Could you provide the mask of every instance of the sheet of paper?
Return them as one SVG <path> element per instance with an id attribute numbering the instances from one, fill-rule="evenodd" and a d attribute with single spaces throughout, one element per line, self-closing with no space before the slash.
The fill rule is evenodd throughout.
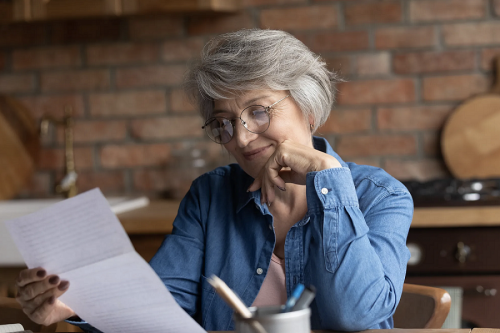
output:
<path id="1" fill-rule="evenodd" d="M 44 267 L 49 274 L 59 274 L 61 278 L 70 281 L 70 288 L 60 299 L 69 306 L 81 317 L 105 333 L 116 332 L 205 332 L 175 301 L 160 279 L 151 268 L 135 251 L 127 235 L 99 189 L 94 189 L 32 214 L 6 222 L 7 227 L 29 268 Z"/>
<path id="2" fill-rule="evenodd" d="M 17 332 L 21 332 L 25 330 L 21 324 L 8 324 L 6 325 L 0 325 L 0 333 L 6 333 Z"/>

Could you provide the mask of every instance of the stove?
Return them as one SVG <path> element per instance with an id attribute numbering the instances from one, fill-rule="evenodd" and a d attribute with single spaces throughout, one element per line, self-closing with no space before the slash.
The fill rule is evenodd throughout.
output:
<path id="1" fill-rule="evenodd" d="M 472 179 L 468 180 L 450 179 L 438 179 L 425 182 L 411 181 L 402 182 L 410 192 L 413 198 L 415 207 L 464 206 L 475 206 L 500 205 L 500 178 L 493 178 L 491 179 Z"/>
<path id="2" fill-rule="evenodd" d="M 405 282 L 410 283 L 459 289 L 461 294 L 458 302 L 462 328 L 487 327 L 500 327 L 500 258 L 500 216 L 498 216 L 499 223 L 488 227 L 474 226 L 475 221 L 470 221 L 469 227 L 439 227 L 411 228 L 407 240 L 407 245 L 411 253 L 411 257 L 407 267 L 407 276 Z M 409 181 L 403 182 L 413 197 L 415 208 L 463 207 L 463 209 L 479 209 L 484 206 L 500 205 L 500 177 L 491 179 L 472 179 L 468 180 L 450 179 L 439 179 L 425 182 Z M 454 300 L 452 295 L 452 310 Z"/>

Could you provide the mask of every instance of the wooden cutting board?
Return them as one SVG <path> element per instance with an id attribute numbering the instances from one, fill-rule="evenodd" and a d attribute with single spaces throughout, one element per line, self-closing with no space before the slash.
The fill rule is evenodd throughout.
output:
<path id="1" fill-rule="evenodd" d="M 10 97 L 0 95 L 0 200 L 9 199 L 15 197 L 30 178 L 35 168 L 35 163 L 39 146 L 38 132 L 36 122 L 31 116 L 28 110 L 17 101 Z"/>
<path id="2" fill-rule="evenodd" d="M 471 98 L 459 106 L 449 117 L 444 127 L 441 139 L 441 146 L 445 162 L 454 177 L 461 179 L 480 178 L 500 178 L 500 56 L 495 60 L 496 68 L 496 82 L 490 93 Z"/>

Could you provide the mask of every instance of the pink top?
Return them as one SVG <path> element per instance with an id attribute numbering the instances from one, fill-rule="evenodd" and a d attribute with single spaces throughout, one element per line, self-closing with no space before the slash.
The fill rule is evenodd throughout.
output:
<path id="1" fill-rule="evenodd" d="M 285 260 L 278 257 L 273 253 L 268 271 L 258 294 L 252 305 L 253 306 L 263 306 L 280 305 L 285 304 L 287 298 L 285 272 Z"/>

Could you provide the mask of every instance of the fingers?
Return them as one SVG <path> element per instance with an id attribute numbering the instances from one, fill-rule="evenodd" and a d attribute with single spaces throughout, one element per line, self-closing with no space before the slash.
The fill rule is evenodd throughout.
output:
<path id="1" fill-rule="evenodd" d="M 56 302 L 55 298 L 52 296 L 44 302 L 36 309 L 30 312 L 26 309 L 23 309 L 23 310 L 33 322 L 39 323 L 39 324 L 47 326 L 51 324 L 48 319 L 53 311 L 54 311 L 54 303 Z"/>
<path id="2" fill-rule="evenodd" d="M 44 325 L 49 325 L 54 322 L 62 320 L 74 315 L 74 312 L 60 301 L 57 299 L 69 289 L 69 281 L 61 281 L 58 287 L 49 290 L 46 294 L 41 295 L 36 299 L 40 298 L 36 301 L 37 306 L 33 309 L 26 308 L 22 310 L 29 316 L 31 320 Z"/>
<path id="3" fill-rule="evenodd" d="M 40 294 L 33 298 L 28 301 L 25 301 L 21 304 L 23 304 L 23 311 L 28 315 L 32 315 L 38 307 L 40 307 L 43 303 L 48 302 L 51 304 L 53 304 L 55 300 L 54 295 L 56 288 L 48 289 L 45 293 L 41 294 Z"/>
<path id="4" fill-rule="evenodd" d="M 34 282 L 27 284 L 23 287 L 19 287 L 17 296 L 18 300 L 22 302 L 31 300 L 42 294 L 46 293 L 47 291 L 56 287 L 59 285 L 60 281 L 59 277 L 55 275 L 51 275 L 43 279 L 44 280 Z"/>
<path id="5" fill-rule="evenodd" d="M 26 295 L 29 293 L 37 293 L 32 291 L 21 290 L 19 294 L 18 301 L 23 305 L 23 309 L 26 314 L 33 314 L 42 304 L 47 303 L 50 305 L 54 304 L 55 300 L 67 290 L 69 286 L 69 282 L 64 280 L 60 281 L 58 276 L 53 276 L 47 280 L 53 280 L 47 285 L 43 286 L 41 282 L 33 283 L 35 286 L 30 290 L 36 290 L 38 293 L 34 297 L 30 298 Z M 29 285 L 24 288 L 32 287 Z"/>
<path id="6" fill-rule="evenodd" d="M 281 176 L 283 172 L 280 170 L 284 167 L 278 164 L 271 164 L 268 162 L 259 175 L 250 186 L 247 191 L 253 191 L 261 189 L 261 204 L 266 203 L 269 207 L 275 199 L 275 187 L 282 191 L 286 191 L 286 184 Z"/>
<path id="7" fill-rule="evenodd" d="M 248 189 L 248 191 L 255 191 L 261 188 L 261 203 L 266 203 L 269 205 L 273 202 L 276 195 L 275 188 L 286 191 L 286 183 L 292 183 L 300 185 L 305 185 L 308 172 L 342 167 L 339 161 L 334 157 L 310 147 L 286 140 L 276 147 L 276 150 L 264 166 L 259 175 Z"/>
<path id="8" fill-rule="evenodd" d="M 17 282 L 18 292 L 16 299 L 21 305 L 24 313 L 33 321 L 45 325 L 49 325 L 54 322 L 64 319 L 66 315 L 71 316 L 72 310 L 57 299 L 69 289 L 69 282 L 61 279 L 56 275 L 47 275 L 47 272 L 41 268 L 34 269 L 27 269 L 20 272 Z"/>
<path id="9" fill-rule="evenodd" d="M 19 274 L 18 279 L 16 282 L 16 284 L 18 288 L 23 287 L 28 284 L 34 282 L 43 280 L 46 276 L 47 275 L 46 271 L 42 268 L 38 267 L 38 268 L 22 270 Z"/>

